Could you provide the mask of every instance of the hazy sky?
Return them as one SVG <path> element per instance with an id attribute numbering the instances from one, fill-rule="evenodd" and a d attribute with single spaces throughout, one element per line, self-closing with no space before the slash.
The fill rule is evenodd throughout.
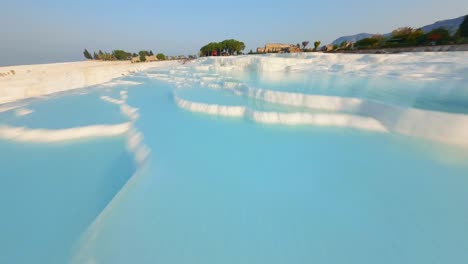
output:
<path id="1" fill-rule="evenodd" d="M 318 39 L 325 45 L 340 36 L 364 32 L 373 33 L 386 33 L 400 26 L 407 26 L 419 27 L 439 20 L 457 17 L 468 14 L 468 0 L 447 0 L 443 1 L 421 0 L 399 0 L 387 1 L 367 0 L 303 1 L 292 0 L 220 1 L 202 0 L 190 2 L 177 0 L 162 1 L 146 0 L 121 1 L 117 0 L 78 0 L 74 1 L 58 0 L 7 0 L 2 2 L 0 9 L 0 65 L 28 64 L 82 60 L 82 52 L 85 47 L 90 51 L 100 49 L 104 50 L 123 49 L 130 51 L 146 49 L 165 53 L 169 55 L 196 54 L 201 46 L 212 41 L 220 41 L 231 37 L 246 42 L 247 51 L 268 42 L 298 43 L 308 39 L 311 43 Z"/>

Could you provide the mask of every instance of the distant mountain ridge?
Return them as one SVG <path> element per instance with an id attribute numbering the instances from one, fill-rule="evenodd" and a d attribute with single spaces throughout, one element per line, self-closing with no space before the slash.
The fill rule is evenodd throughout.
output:
<path id="1" fill-rule="evenodd" d="M 451 34 L 455 34 L 458 29 L 460 25 L 463 21 L 465 16 L 462 16 L 457 18 L 444 20 L 438 21 L 432 24 L 421 27 L 425 34 L 426 33 L 434 29 L 442 27 L 448 30 Z"/>
<path id="2" fill-rule="evenodd" d="M 353 43 L 365 38 L 368 38 L 376 34 L 364 33 L 360 33 L 354 35 L 344 36 L 340 37 L 332 42 L 333 45 L 339 45 L 344 41 Z"/>
<path id="3" fill-rule="evenodd" d="M 432 24 L 421 27 L 420 28 L 426 33 L 434 29 L 442 27 L 447 29 L 451 34 L 454 34 L 458 29 L 460 25 L 463 21 L 465 16 L 462 16 L 457 18 L 449 19 L 438 21 Z M 343 36 L 338 38 L 331 43 L 334 45 L 339 45 L 344 41 L 353 43 L 362 39 L 370 37 L 377 34 L 377 33 L 372 34 L 370 33 L 360 33 L 355 35 Z M 390 33 L 387 33 L 382 35 L 386 36 L 390 36 L 392 34 Z"/>

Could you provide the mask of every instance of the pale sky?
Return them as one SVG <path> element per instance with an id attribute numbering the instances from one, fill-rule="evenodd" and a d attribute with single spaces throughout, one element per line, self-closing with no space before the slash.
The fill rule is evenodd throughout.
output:
<path id="1" fill-rule="evenodd" d="M 100 49 L 110 51 L 114 49 L 122 49 L 133 52 L 144 49 L 169 55 L 196 54 L 202 46 L 209 42 L 233 38 L 243 41 L 247 46 L 246 52 L 268 42 L 297 43 L 307 40 L 311 42 L 319 40 L 326 44 L 341 36 L 364 32 L 371 33 L 386 33 L 400 26 L 420 27 L 440 20 L 458 17 L 468 14 L 468 0 L 429 1 L 425 0 L 403 0 L 383 1 L 367 0 L 341 1 L 302 1 L 292 0 L 286 1 L 266 0 L 248 1 L 221 1 L 201 0 L 194 2 L 175 0 L 170 1 L 144 0 L 125 1 L 117 0 L 85 0 L 77 1 L 55 0 L 12 0 L 1 4 L 0 13 L 0 65 L 11 65 L 45 63 L 83 60 L 82 52 L 85 47 L 91 51 Z"/>

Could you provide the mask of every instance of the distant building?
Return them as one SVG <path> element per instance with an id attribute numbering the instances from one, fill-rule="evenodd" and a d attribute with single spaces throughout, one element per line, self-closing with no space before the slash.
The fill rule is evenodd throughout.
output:
<path id="1" fill-rule="evenodd" d="M 147 62 L 149 62 L 158 61 L 157 57 L 153 55 L 151 56 L 145 56 Z"/>
<path id="2" fill-rule="evenodd" d="M 295 45 L 289 44 L 269 43 L 264 46 L 266 47 L 261 47 L 257 48 L 257 53 L 289 53 L 302 52 L 302 49 L 298 47 Z"/>
<path id="3" fill-rule="evenodd" d="M 285 49 L 284 48 L 284 52 L 289 53 L 296 53 L 304 51 L 300 48 L 296 46 L 293 45 L 289 47 Z"/>
<path id="4" fill-rule="evenodd" d="M 151 62 L 158 61 L 157 57 L 153 55 L 154 56 L 145 56 L 146 60 L 146 62 Z M 132 57 L 132 63 L 136 63 L 140 62 L 140 57 L 138 56 L 134 57 Z"/>
<path id="5" fill-rule="evenodd" d="M 325 46 L 324 47 L 323 51 L 330 52 L 328 51 L 333 51 L 334 49 L 334 45 L 333 44 L 329 44 Z"/>

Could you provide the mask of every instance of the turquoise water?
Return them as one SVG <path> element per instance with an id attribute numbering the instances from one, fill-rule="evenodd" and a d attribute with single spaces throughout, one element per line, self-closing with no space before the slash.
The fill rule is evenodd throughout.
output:
<path id="1" fill-rule="evenodd" d="M 119 114 L 119 107 L 115 105 L 103 103 L 99 96 L 112 94 L 113 96 L 116 90 L 107 92 L 105 89 L 91 88 L 86 89 L 81 89 L 81 92 L 69 92 L 51 96 L 45 99 L 36 99 L 29 103 L 27 107 L 33 113 L 23 116 L 16 116 L 14 111 L 0 113 L 0 119 L 3 124 L 7 124 L 12 126 L 16 126 L 32 128 L 37 128 L 60 129 L 90 125 L 107 124 L 116 124 L 125 122 L 126 118 Z"/>
<path id="2" fill-rule="evenodd" d="M 86 243 L 77 260 L 91 259 L 105 263 L 282 263 L 305 262 L 328 263 L 407 263 L 455 262 L 465 258 L 468 247 L 466 226 L 468 222 L 467 167 L 446 165 L 420 150 L 417 143 L 395 136 L 323 128 L 264 126 L 239 120 L 229 120 L 185 112 L 176 108 L 170 98 L 171 89 L 156 83 L 130 91 L 130 104 L 139 103 L 142 117 L 137 126 L 147 135 L 145 141 L 153 150 L 152 158 L 135 185 L 129 187 L 105 218 L 90 232 L 99 234 L 91 244 Z"/>
<path id="3" fill-rule="evenodd" d="M 372 80 L 376 96 L 366 96 L 364 90 L 372 90 L 365 82 L 365 78 L 349 77 L 350 86 L 363 89 L 352 94 L 346 85 L 339 93 L 339 86 L 326 84 L 309 85 L 287 75 L 281 76 L 281 85 L 260 80 L 256 73 L 226 77 L 215 71 L 206 72 L 185 66 L 173 71 L 150 71 L 127 79 L 143 83 L 133 87 L 117 86 L 110 91 L 97 89 L 83 95 L 67 93 L 49 100 L 41 100 L 28 106 L 36 112 L 26 116 L 2 119 L 2 123 L 52 129 L 99 124 L 114 124 L 128 121 L 117 106 L 98 99 L 102 94 L 118 99 L 121 91 L 128 91 L 127 105 L 138 109 L 139 117 L 132 126 L 144 136 L 142 143 L 152 151 L 145 163 L 135 163 L 125 135 L 51 144 L 0 141 L 0 206 L 2 213 L 0 226 L 0 263 L 348 263 L 461 263 L 468 258 L 468 172 L 466 148 L 395 132 L 380 132 L 343 126 L 263 124 L 248 116 L 226 116 L 192 111 L 178 107 L 175 97 L 197 103 L 226 106 L 243 106 L 260 111 L 283 113 L 323 113 L 318 110 L 265 102 L 237 93 L 248 87 L 291 92 L 377 100 L 393 106 L 400 94 L 385 95 L 392 85 L 391 77 Z M 420 82 L 416 86 L 425 92 L 412 97 L 423 97 L 424 109 L 464 113 L 464 107 L 441 106 L 446 98 L 468 102 L 431 89 L 440 84 L 440 80 Z M 82 109 L 72 122 L 62 115 L 48 119 L 60 105 L 62 98 L 69 109 Z M 150 75 L 187 76 L 195 80 L 156 80 Z M 467 92 L 466 82 L 449 83 L 450 91 Z M 226 81 L 238 83 L 238 90 L 222 87 Z M 417 107 L 406 97 L 400 105 Z M 201 80 L 204 75 L 218 79 Z M 396 86 L 404 81 L 394 80 Z M 318 77 L 302 76 L 311 80 Z"/>
<path id="4" fill-rule="evenodd" d="M 73 247 L 80 235 L 94 220 L 116 193 L 133 173 L 135 169 L 131 157 L 122 145 L 126 141 L 122 138 L 102 140 L 92 140 L 63 144 L 22 144 L 0 141 L 0 173 L 2 182 L 0 186 L 0 206 L 1 210 L 0 229 L 0 263 L 65 263 L 69 259 Z"/>

